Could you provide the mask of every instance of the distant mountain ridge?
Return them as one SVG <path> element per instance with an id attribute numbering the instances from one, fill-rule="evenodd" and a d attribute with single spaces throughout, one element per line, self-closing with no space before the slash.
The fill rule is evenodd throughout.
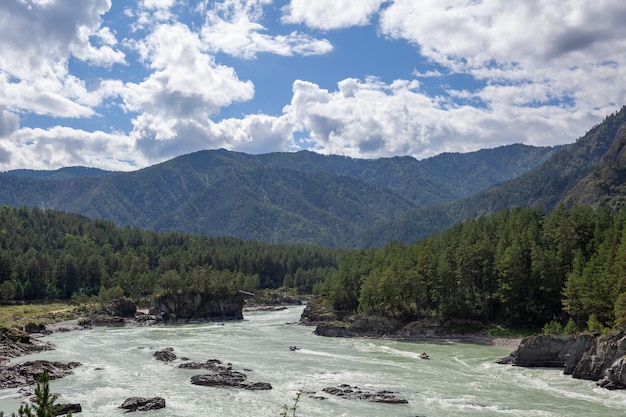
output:
<path id="1" fill-rule="evenodd" d="M 0 174 L 0 205 L 48 208 L 111 220 L 120 225 L 131 225 L 154 230 L 232 236 L 275 243 L 301 242 L 324 246 L 346 246 L 375 226 L 385 227 L 391 221 L 417 208 L 458 200 L 528 172 L 561 150 L 556 148 L 527 146 L 518 144 L 465 154 L 444 154 L 422 161 L 407 157 L 400 157 L 365 160 L 336 156 L 326 156 L 308 152 L 251 155 L 223 150 L 203 151 L 183 156 L 134 172 L 114 172 L 67 169 L 43 173 L 21 170 Z"/>
<path id="2" fill-rule="evenodd" d="M 505 208 L 514 207 L 541 207 L 548 211 L 562 203 L 568 205 L 579 203 L 598 207 L 602 206 L 621 207 L 626 199 L 625 172 L 626 106 L 618 112 L 609 116 L 600 124 L 594 127 L 573 144 L 558 152 L 532 170 L 504 183 L 481 191 L 471 196 L 454 201 L 415 209 L 383 226 L 376 226 L 368 230 L 351 242 L 351 246 L 382 246 L 391 239 L 408 242 L 439 232 L 461 221 L 489 215 Z"/>
<path id="3" fill-rule="evenodd" d="M 55 170 L 35 170 L 25 169 L 11 170 L 5 173 L 23 177 L 54 180 L 80 177 L 89 177 L 105 175 L 111 172 L 100 169 L 76 166 L 77 167 L 66 167 Z"/>

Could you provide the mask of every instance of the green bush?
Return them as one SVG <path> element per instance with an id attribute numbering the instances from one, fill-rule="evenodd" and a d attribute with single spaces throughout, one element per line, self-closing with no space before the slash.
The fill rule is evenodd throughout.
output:
<path id="1" fill-rule="evenodd" d="M 573 335 L 577 333 L 579 331 L 574 320 L 570 317 L 566 325 L 563 330 L 565 334 L 569 335 Z"/>
<path id="2" fill-rule="evenodd" d="M 544 325 L 543 329 L 542 330 L 544 334 L 552 334 L 559 335 L 564 333 L 564 329 L 562 325 L 558 322 L 554 320 L 552 320 L 552 321 Z"/>

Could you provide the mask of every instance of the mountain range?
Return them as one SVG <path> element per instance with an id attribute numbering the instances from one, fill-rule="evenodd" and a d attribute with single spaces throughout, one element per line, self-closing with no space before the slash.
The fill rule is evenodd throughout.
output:
<path id="1" fill-rule="evenodd" d="M 0 174 L 0 205 L 40 207 L 111 220 L 118 224 L 160 231 L 174 231 L 216 236 L 231 236 L 274 243 L 304 243 L 333 247 L 358 247 L 381 246 L 392 240 L 408 242 L 440 231 L 458 222 L 514 206 L 542 206 L 548 211 L 560 203 L 620 207 L 625 199 L 623 180 L 626 176 L 626 108 L 609 116 L 573 144 L 554 147 L 535 147 L 518 144 L 466 153 L 446 153 L 420 161 L 410 157 L 396 157 L 371 160 L 322 155 L 307 151 L 253 155 L 222 150 L 199 151 L 133 172 L 111 172 L 82 167 L 70 167 L 52 171 L 16 170 Z"/>

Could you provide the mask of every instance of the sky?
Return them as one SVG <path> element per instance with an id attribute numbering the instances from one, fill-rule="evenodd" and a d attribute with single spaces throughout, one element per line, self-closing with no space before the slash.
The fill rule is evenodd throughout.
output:
<path id="1" fill-rule="evenodd" d="M 0 0 L 0 171 L 15 169 L 56 169 L 68 166 L 84 166 L 119 171 L 136 170 L 200 150 L 223 148 L 252 154 L 306 150 L 365 159 L 408 155 L 421 160 L 445 152 L 468 152 L 515 143 L 544 146 L 572 143 L 626 102 L 626 2 L 621 0 L 162 0 Z"/>

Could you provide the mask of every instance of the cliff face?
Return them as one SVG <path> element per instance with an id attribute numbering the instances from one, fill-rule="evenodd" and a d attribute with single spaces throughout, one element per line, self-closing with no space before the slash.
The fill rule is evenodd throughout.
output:
<path id="1" fill-rule="evenodd" d="M 154 306 L 149 313 L 167 322 L 213 321 L 232 320 L 236 320 L 243 319 L 243 312 L 244 298 L 241 294 L 219 297 L 211 295 L 195 293 L 179 293 L 156 298 Z"/>
<path id="2" fill-rule="evenodd" d="M 524 338 L 517 349 L 506 358 L 502 359 L 498 363 L 529 367 L 554 367 L 563 368 L 565 374 L 570 374 L 575 378 L 597 381 L 599 386 L 609 389 L 626 389 L 626 328 L 601 336 L 584 335 L 572 336 L 540 335 Z"/>
<path id="3" fill-rule="evenodd" d="M 621 331 L 602 336 L 597 339 L 595 344 L 590 349 L 585 352 L 573 371 L 573 377 L 578 378 L 598 381 L 598 385 L 610 389 L 626 389 L 626 328 Z"/>

